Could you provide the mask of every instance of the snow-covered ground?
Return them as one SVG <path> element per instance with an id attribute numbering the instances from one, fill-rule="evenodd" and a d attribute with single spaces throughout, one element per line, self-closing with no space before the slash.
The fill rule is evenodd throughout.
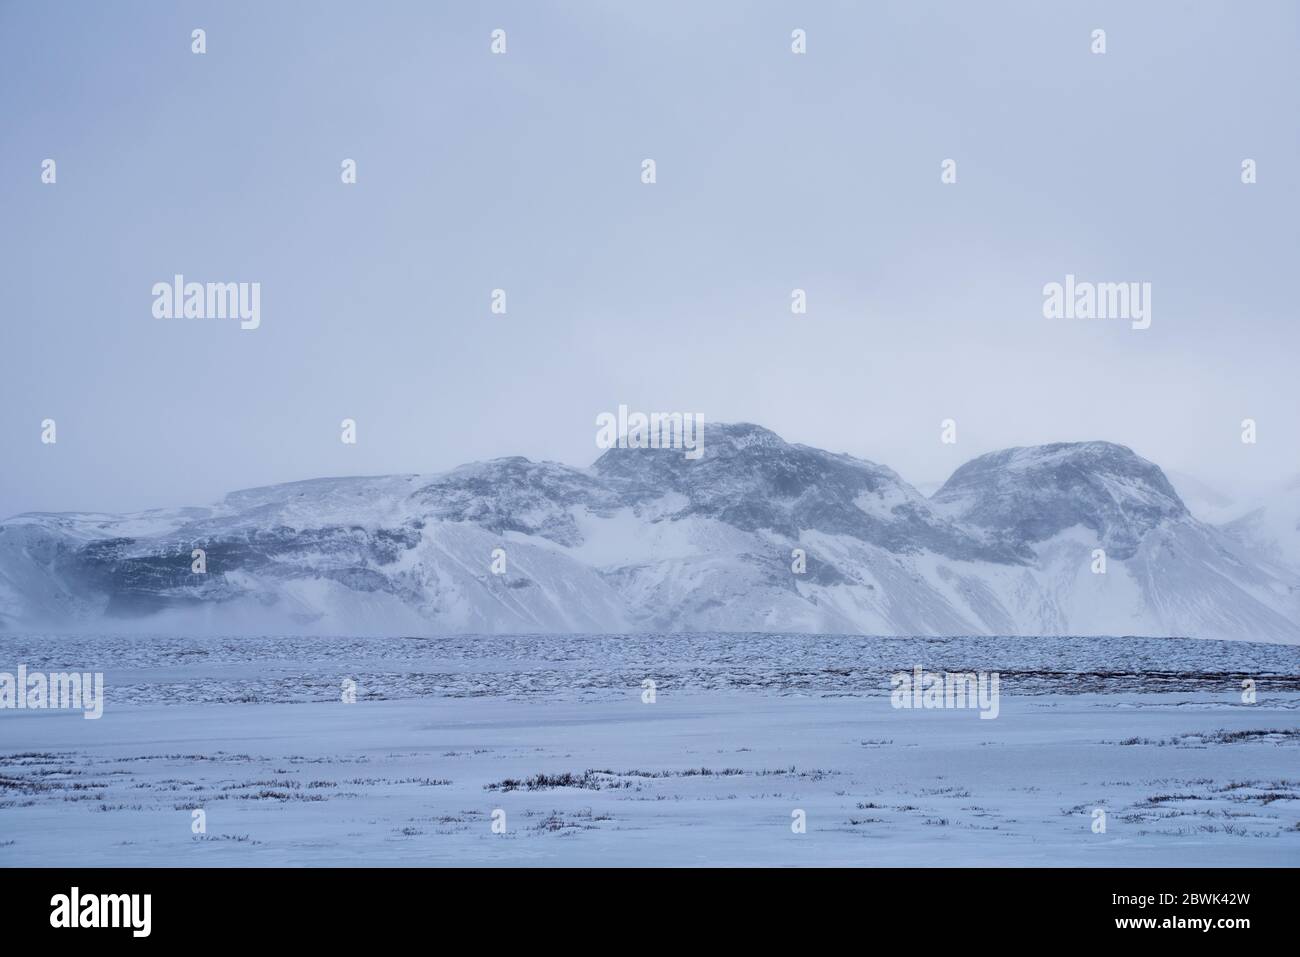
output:
<path id="1" fill-rule="evenodd" d="M 757 635 L 367 639 L 3 638 L 1 668 L 105 670 L 108 701 L 100 721 L 56 711 L 0 711 L 0 865 L 478 864 L 1297 865 L 1300 857 L 1300 651 L 1283 646 L 1154 639 L 892 639 Z M 915 667 L 1001 672 L 1000 714 L 988 721 L 976 710 L 903 710 L 890 706 L 888 674 Z M 338 700 L 344 676 L 357 682 L 356 704 Z M 1243 677 L 1256 679 L 1257 701 L 1241 702 Z M 193 834 L 193 809 L 204 811 L 207 833 Z M 656 681 L 654 703 L 642 702 L 644 679 Z M 493 811 L 505 811 L 505 833 L 493 833 Z M 796 810 L 806 815 L 806 833 L 791 831 Z M 1098 808 L 1105 810 L 1105 833 L 1093 832 Z"/>

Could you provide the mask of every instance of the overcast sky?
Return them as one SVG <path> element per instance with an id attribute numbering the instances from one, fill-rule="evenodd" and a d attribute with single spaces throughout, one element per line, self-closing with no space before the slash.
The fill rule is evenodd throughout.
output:
<path id="1" fill-rule="evenodd" d="M 324 475 L 433 471 L 508 453 L 585 465 L 595 459 L 595 416 L 618 408 L 699 412 L 709 421 L 757 421 L 794 440 L 886 463 L 916 483 L 943 479 L 961 462 L 994 448 L 1064 440 L 1118 440 L 1158 463 L 1228 486 L 1300 473 L 1297 299 L 1300 187 L 1300 28 L 1296 3 L 683 3 L 0 3 L 0 278 L 7 294 L 0 344 L 0 516 L 27 510 L 117 510 L 212 502 L 231 489 Z M 1128 322 L 1043 318 L 1043 286 L 1070 273 L 1082 280 L 1152 283 L 1152 327 L 1134 331 Z M 151 287 L 179 272 L 189 280 L 261 283 L 261 325 L 153 318 Z M 491 289 L 507 290 L 507 315 L 489 313 Z M 790 314 L 793 288 L 807 290 L 808 314 Z M 357 420 L 358 444 L 340 442 L 341 419 Z M 1258 444 L 1241 444 L 1240 422 L 1258 421 Z M 807 30 L 807 54 L 791 54 L 792 29 Z M 940 183 L 941 161 L 957 160 L 957 184 Z M 506 30 L 507 54 L 489 52 L 492 29 Z M 957 444 L 939 442 L 944 418 L 957 420 Z M 1258 183 L 1241 184 L 1242 159 L 1257 161 Z M 191 53 L 191 30 L 206 29 L 207 54 Z M 339 181 L 344 158 L 357 160 L 357 184 Z M 44 418 L 57 421 L 57 444 L 40 443 Z M 642 159 L 657 161 L 657 183 L 641 183 Z M 43 159 L 57 160 L 57 183 L 41 183 Z M 1090 53 L 1093 29 L 1106 30 L 1106 54 Z"/>

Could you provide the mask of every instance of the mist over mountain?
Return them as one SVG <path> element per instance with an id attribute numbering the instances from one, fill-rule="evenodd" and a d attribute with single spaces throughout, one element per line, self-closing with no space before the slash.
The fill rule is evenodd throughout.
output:
<path id="1" fill-rule="evenodd" d="M 964 464 L 928 499 L 884 465 L 787 442 L 769 430 L 751 424 L 709 424 L 697 461 L 674 449 L 610 448 L 588 470 L 512 457 L 466 465 L 441 474 L 318 479 L 234 492 L 214 506 L 129 514 L 31 513 L 0 522 L 0 626 L 6 630 L 193 631 L 212 633 L 393 634 L 626 631 L 773 631 L 899 635 L 1147 635 L 1300 642 L 1300 573 L 1287 561 L 1296 539 L 1268 548 L 1244 528 L 1218 528 L 1194 518 L 1159 467 L 1122 446 L 1104 442 L 1062 443 L 990 453 Z M 203 549 L 206 572 L 192 571 L 194 549 Z M 1285 539 L 1288 518 L 1267 527 Z"/>

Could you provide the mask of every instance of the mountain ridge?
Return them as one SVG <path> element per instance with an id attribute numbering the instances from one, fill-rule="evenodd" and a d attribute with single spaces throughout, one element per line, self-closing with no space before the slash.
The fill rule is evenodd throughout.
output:
<path id="1" fill-rule="evenodd" d="M 1292 571 L 1251 552 L 1246 542 L 1193 518 L 1160 468 L 1123 446 L 1101 441 L 1021 447 L 981 455 L 964 464 L 928 499 L 886 465 L 793 443 L 753 423 L 709 423 L 698 460 L 673 449 L 608 448 L 588 469 L 510 455 L 437 473 L 309 479 L 233 491 L 214 505 L 132 513 L 26 513 L 0 522 L 0 629 L 288 631 L 325 634 L 557 631 L 703 630 L 902 634 L 1146 634 L 1300 642 L 1300 584 Z M 195 548 L 205 550 L 206 573 L 190 569 Z M 1096 573 L 1098 549 L 1105 551 L 1105 571 Z"/>

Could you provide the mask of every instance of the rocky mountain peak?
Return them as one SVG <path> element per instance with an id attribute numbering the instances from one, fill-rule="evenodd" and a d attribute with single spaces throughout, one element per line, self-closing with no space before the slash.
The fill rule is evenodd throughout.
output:
<path id="1" fill-rule="evenodd" d="M 1077 525 L 1093 530 L 1114 558 L 1130 558 L 1147 532 L 1164 521 L 1188 518 L 1187 509 L 1160 468 L 1122 445 L 1099 441 L 1012 448 L 983 455 L 961 466 L 930 500 L 955 520 L 989 530 L 1011 544 L 1033 544 L 1044 540 Z"/>

